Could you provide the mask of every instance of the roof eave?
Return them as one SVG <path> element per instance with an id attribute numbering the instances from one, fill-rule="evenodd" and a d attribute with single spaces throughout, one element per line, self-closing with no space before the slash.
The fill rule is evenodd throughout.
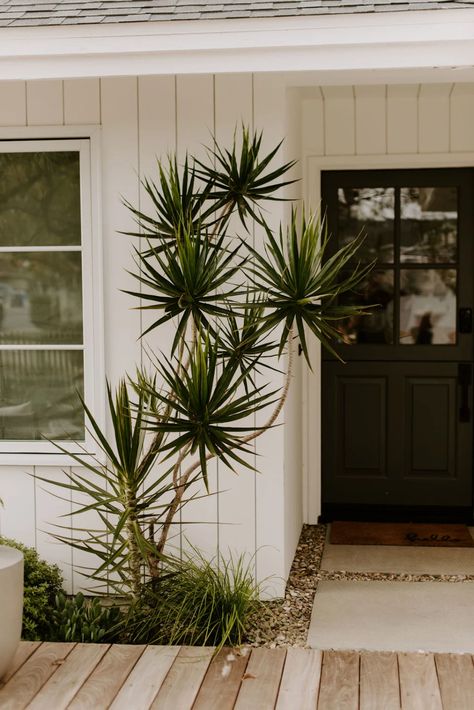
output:
<path id="1" fill-rule="evenodd" d="M 409 12 L 228 20 L 175 21 L 121 24 L 11 28 L 0 29 L 0 80 L 23 80 L 95 76 L 251 72 L 380 72 L 460 68 L 467 71 L 474 65 L 474 9 L 450 11 L 413 11 Z"/>

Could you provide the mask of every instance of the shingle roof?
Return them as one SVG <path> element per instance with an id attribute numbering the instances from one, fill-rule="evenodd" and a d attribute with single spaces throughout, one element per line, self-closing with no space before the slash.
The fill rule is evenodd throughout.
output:
<path id="1" fill-rule="evenodd" d="M 277 17 L 284 16 L 302 16 L 435 9 L 474 8 L 474 0 L 358 0 L 272 0 L 64 0 L 57 2 L 50 0 L 35 0 L 31 3 L 24 0 L 0 0 L 0 27 L 6 27 L 113 23 L 154 21 Z"/>

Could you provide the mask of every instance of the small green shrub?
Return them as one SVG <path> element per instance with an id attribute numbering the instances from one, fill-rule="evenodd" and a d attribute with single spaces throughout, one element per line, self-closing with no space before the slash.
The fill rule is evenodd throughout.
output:
<path id="1" fill-rule="evenodd" d="M 118 606 L 104 606 L 97 597 L 86 599 L 82 593 L 78 593 L 74 598 L 67 598 L 61 591 L 56 597 L 55 603 L 54 620 L 55 635 L 53 639 L 57 641 L 90 643 L 109 642 L 116 640 L 121 628 L 122 612 Z"/>
<path id="2" fill-rule="evenodd" d="M 257 603 L 259 589 L 253 578 L 250 567 L 243 557 L 225 559 L 221 556 L 208 562 L 196 549 L 182 561 L 169 562 L 165 573 L 154 587 L 149 586 L 141 603 L 130 609 L 127 627 L 128 634 L 126 640 L 133 643 L 147 643 L 197 645 L 213 645 L 219 649 L 225 645 L 240 645 L 245 634 L 247 622 Z"/>
<path id="3" fill-rule="evenodd" d="M 58 567 L 41 559 L 35 549 L 24 545 L 14 540 L 6 538 L 0 536 L 0 545 L 7 545 L 21 551 L 24 556 L 24 599 L 22 637 L 25 640 L 49 640 L 51 633 L 51 624 L 52 614 L 55 607 L 55 597 L 62 590 L 63 582 L 63 577 Z"/>

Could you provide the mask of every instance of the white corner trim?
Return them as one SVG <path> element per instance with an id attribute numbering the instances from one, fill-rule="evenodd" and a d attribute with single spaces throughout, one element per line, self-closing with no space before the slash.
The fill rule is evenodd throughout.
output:
<path id="1" fill-rule="evenodd" d="M 0 80 L 60 78 L 98 76 L 197 73 L 301 71 L 342 71 L 390 69 L 472 67 L 474 63 L 474 9 L 434 10 L 339 15 L 212 20 L 177 21 L 42 27 L 0 28 Z"/>

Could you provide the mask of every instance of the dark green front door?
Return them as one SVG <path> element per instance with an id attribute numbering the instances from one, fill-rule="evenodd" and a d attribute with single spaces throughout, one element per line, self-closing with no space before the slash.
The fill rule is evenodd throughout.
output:
<path id="1" fill-rule="evenodd" d="M 466 169 L 441 169 L 437 170 L 345 171 L 323 173 L 322 191 L 330 232 L 334 235 L 333 248 L 354 238 L 362 230 L 366 235 L 359 258 L 377 263 L 365 284 L 351 297 L 356 303 L 377 304 L 372 315 L 354 318 L 342 325 L 337 351 L 347 364 L 324 352 L 322 371 L 323 517 L 393 517 L 455 519 L 472 519 L 472 371 L 473 349 L 472 320 L 473 296 L 473 214 L 474 192 L 473 171 Z"/>

